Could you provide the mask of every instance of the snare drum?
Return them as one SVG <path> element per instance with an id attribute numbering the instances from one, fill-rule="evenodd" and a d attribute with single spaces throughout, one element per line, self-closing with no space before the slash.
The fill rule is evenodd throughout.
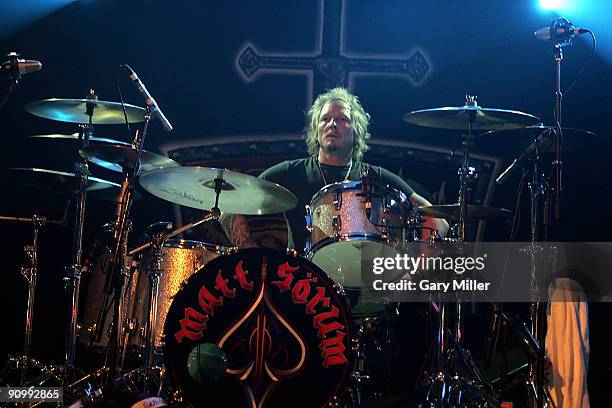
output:
<path id="1" fill-rule="evenodd" d="M 181 240 L 166 240 L 161 250 L 162 261 L 161 266 L 162 271 L 159 282 L 156 321 L 157 333 L 153 334 L 155 348 L 161 348 L 162 329 L 173 298 L 179 290 L 182 284 L 196 271 L 215 258 L 228 252 L 229 248 L 197 241 Z M 148 321 L 149 287 L 149 280 L 148 273 L 154 262 L 153 255 L 150 251 L 145 256 L 139 270 L 129 321 L 130 333 L 128 344 L 133 348 L 145 347 L 145 340 L 146 326 Z"/>
<path id="2" fill-rule="evenodd" d="M 307 228 L 311 233 L 306 255 L 311 261 L 320 267 L 335 281 L 347 288 L 363 288 L 365 285 L 361 275 L 362 254 L 373 257 L 393 257 L 397 254 L 396 245 L 404 240 L 404 229 L 398 228 L 406 225 L 411 213 L 410 201 L 404 193 L 394 188 L 375 186 L 370 203 L 366 203 L 363 193 L 361 181 L 344 181 L 331 184 L 321 189 L 313 198 L 307 209 Z M 371 204 L 371 208 L 367 210 L 367 204 Z"/>

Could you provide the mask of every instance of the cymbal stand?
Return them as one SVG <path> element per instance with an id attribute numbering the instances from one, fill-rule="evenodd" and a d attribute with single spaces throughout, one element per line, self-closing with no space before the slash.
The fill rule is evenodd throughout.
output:
<path id="1" fill-rule="evenodd" d="M 542 213 L 542 197 L 548 197 L 547 186 L 538 164 L 540 157 L 537 143 L 532 163 L 532 179 L 529 184 L 530 194 L 530 243 L 528 251 L 530 258 L 530 265 L 531 269 L 530 282 L 531 301 L 529 314 L 531 334 L 539 347 L 537 357 L 530 361 L 530 366 L 528 380 L 530 395 L 530 405 L 534 407 L 547 407 L 547 398 L 544 385 L 544 363 L 545 355 L 542 346 L 545 340 L 544 326 L 545 314 L 545 308 L 539 296 L 538 277 L 538 260 L 543 256 L 543 248 L 538 245 L 542 237 L 548 236 L 547 231 L 543 231 L 540 227 L 543 218 L 549 219 L 548 199 L 545 200 L 544 213 Z"/>
<path id="2" fill-rule="evenodd" d="M 11 221 L 31 223 L 33 229 L 31 245 L 24 245 L 24 251 L 29 264 L 20 269 L 21 274 L 28 286 L 28 293 L 25 318 L 23 351 L 21 355 L 13 357 L 17 369 L 19 373 L 19 384 L 23 386 L 26 382 L 29 365 L 40 366 L 37 362 L 31 360 L 30 354 L 31 348 L 31 338 L 33 325 L 35 298 L 35 294 L 37 282 L 38 262 L 38 238 L 40 229 L 49 223 L 59 224 L 63 224 L 65 221 L 50 221 L 43 217 L 36 214 L 31 217 L 14 217 L 0 216 L 0 221 Z M 4 381 L 4 378 L 9 374 L 3 372 L 0 376 L 0 381 Z"/>
<path id="3" fill-rule="evenodd" d="M 431 300 L 432 305 L 438 315 L 438 325 L 436 329 L 436 340 L 435 373 L 425 399 L 430 406 L 452 407 L 461 405 L 462 394 L 468 394 L 464 381 L 460 378 L 458 357 L 460 358 L 476 382 L 484 387 L 485 391 L 494 397 L 492 388 L 485 377 L 477 367 L 469 352 L 462 347 L 463 333 L 463 307 L 462 300 L 458 297 L 456 303 L 454 332 L 447 324 L 447 306 L 445 302 Z M 470 165 L 469 156 L 470 147 L 474 142 L 473 125 L 476 118 L 476 109 L 469 112 L 467 127 L 467 134 L 462 134 L 461 138 L 463 149 L 463 162 L 458 171 L 460 182 L 458 199 L 460 208 L 458 221 L 454 227 L 456 237 L 452 241 L 460 247 L 466 238 L 466 228 L 468 221 L 467 213 L 470 183 L 478 176 Z M 466 95 L 465 105 L 471 107 L 477 107 L 476 96 Z M 449 376 L 446 371 L 452 367 L 454 372 Z"/>
<path id="4" fill-rule="evenodd" d="M 145 113 L 144 123 L 142 132 L 137 131 L 133 143 L 136 153 L 130 167 L 124 170 L 124 175 L 117 207 L 115 227 L 115 248 L 111 265 L 110 273 L 114 286 L 113 320 L 106 362 L 109 367 L 109 374 L 107 378 L 107 385 L 112 386 L 113 377 L 120 375 L 121 363 L 120 365 L 122 333 L 123 329 L 122 314 L 123 307 L 122 303 L 127 272 L 125 267 L 127 252 L 128 219 L 133 199 L 133 191 L 140 164 L 140 160 L 151 115 L 151 109 L 147 106 Z"/>
<path id="5" fill-rule="evenodd" d="M 148 320 L 145 333 L 145 343 L 144 368 L 146 374 L 144 380 L 144 393 L 148 395 L 149 381 L 149 377 L 152 372 L 154 364 L 153 357 L 155 349 L 155 342 L 158 328 L 157 325 L 157 314 L 159 291 L 159 284 L 162 272 L 162 248 L 164 244 L 165 238 L 163 233 L 158 233 L 153 236 L 151 241 L 153 249 L 153 262 L 151 267 L 147 273 L 149 281 L 148 300 Z"/>
<path id="6" fill-rule="evenodd" d="M 69 323 L 67 329 L 66 337 L 65 356 L 64 360 L 66 371 L 66 383 L 70 383 L 72 379 L 68 377 L 74 368 L 78 312 L 79 308 L 79 297 L 81 277 L 83 271 L 82 258 L 83 253 L 82 246 L 86 200 L 86 191 L 89 174 L 89 170 L 87 159 L 81 156 L 75 163 L 75 193 L 77 198 L 76 202 L 75 221 L 73 239 L 73 262 L 67 269 L 67 275 L 64 279 L 66 286 L 70 293 L 69 314 Z M 86 148 L 89 144 L 89 139 L 93 132 L 93 118 L 95 107 L 95 103 L 86 103 L 86 114 L 89 118 L 89 123 L 79 125 L 79 139 L 82 148 Z M 94 102 L 98 99 L 92 88 L 86 98 Z"/>

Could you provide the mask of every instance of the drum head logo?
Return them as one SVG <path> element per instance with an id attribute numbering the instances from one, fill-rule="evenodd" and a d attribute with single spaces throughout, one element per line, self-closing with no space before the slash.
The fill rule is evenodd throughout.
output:
<path id="1" fill-rule="evenodd" d="M 350 336 L 351 330 L 348 309 L 336 286 L 321 270 L 307 260 L 286 255 L 271 250 L 248 249 L 213 260 L 189 279 L 172 303 L 166 322 L 164 333 L 165 340 L 164 353 L 166 364 L 175 384 L 189 403 L 198 406 L 213 403 L 236 407 L 286 407 L 286 401 L 297 397 L 308 407 L 319 407 L 328 404 L 343 385 L 349 369 Z"/>

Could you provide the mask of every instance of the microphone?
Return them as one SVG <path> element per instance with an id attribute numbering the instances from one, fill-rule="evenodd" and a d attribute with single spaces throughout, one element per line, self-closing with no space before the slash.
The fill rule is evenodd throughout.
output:
<path id="1" fill-rule="evenodd" d="M 532 157 L 539 147 L 543 145 L 548 139 L 550 133 L 554 134 L 553 129 L 548 129 L 542 133 L 516 158 L 513 161 L 496 179 L 496 183 L 500 185 L 504 183 L 518 168 L 524 162 Z"/>
<path id="2" fill-rule="evenodd" d="M 169 132 L 169 131 L 173 130 L 173 127 L 160 109 L 157 103 L 148 91 L 136 73 L 132 70 L 130 66 L 126 64 L 121 65 L 126 68 L 130 74 L 129 77 L 132 81 L 145 100 L 146 105 L 151 109 L 151 113 L 158 118 L 162 125 L 165 131 Z"/>
<path id="3" fill-rule="evenodd" d="M 41 70 L 42 66 L 41 62 L 34 60 L 17 59 L 14 66 L 11 61 L 7 61 L 2 64 L 2 70 L 7 72 L 12 70 L 16 64 L 15 70 L 21 75 L 27 74 Z"/>
<path id="4" fill-rule="evenodd" d="M 554 20 L 550 26 L 538 29 L 534 34 L 537 39 L 544 41 L 552 40 L 561 43 L 569 43 L 574 36 L 589 32 L 589 29 L 577 28 L 567 19 L 562 17 Z"/>
<path id="5" fill-rule="evenodd" d="M 35 60 L 31 60 L 19 59 L 19 55 L 16 51 L 12 51 L 6 56 L 9 57 L 9 61 L 2 63 L 0 70 L 4 72 L 8 72 L 10 75 L 14 75 L 18 77 L 22 75 L 27 74 L 41 70 L 42 66 L 41 62 Z"/>

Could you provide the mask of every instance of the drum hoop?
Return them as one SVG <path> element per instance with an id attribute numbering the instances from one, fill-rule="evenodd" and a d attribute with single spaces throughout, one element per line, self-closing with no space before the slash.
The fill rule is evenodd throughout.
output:
<path id="1" fill-rule="evenodd" d="M 332 279 L 318 266 L 305 257 L 298 256 L 292 253 L 265 248 L 242 248 L 228 254 L 228 256 L 239 254 L 245 256 L 249 256 L 251 252 L 257 255 L 262 252 L 269 252 L 273 254 L 284 254 L 288 257 L 292 257 L 299 260 L 298 262 L 307 262 L 311 264 L 310 266 L 319 276 L 328 280 L 327 284 L 330 285 L 331 291 L 336 293 L 332 297 L 338 302 L 336 305 L 341 308 L 341 312 L 345 314 L 346 320 L 342 322 L 346 327 L 346 332 L 349 337 L 348 343 L 350 344 L 355 332 L 355 322 L 344 291 L 344 287 Z M 344 370 L 327 402 L 323 406 L 329 406 L 347 385 L 349 381 L 350 373 L 353 362 L 353 356 L 350 352 L 347 354 L 349 361 Z M 171 380 L 178 389 L 182 390 L 179 380 L 175 374 L 171 358 L 173 354 L 168 351 L 168 345 L 164 343 L 162 347 L 163 358 Z M 177 300 L 183 297 L 189 283 L 189 282 L 180 288 L 171 304 L 171 308 Z M 207 268 L 210 269 L 210 262 L 196 270 L 189 279 L 196 279 L 195 277 L 204 272 Z M 166 336 L 168 320 L 165 321 L 162 332 Z M 187 400 L 191 399 L 191 395 L 187 395 Z M 169 311 L 168 316 L 172 313 Z"/>
<path id="2" fill-rule="evenodd" d="M 317 251 L 330 244 L 342 242 L 359 241 L 366 241 L 376 243 L 391 243 L 392 241 L 383 237 L 382 235 L 378 234 L 369 233 L 363 232 L 356 232 L 358 233 L 343 234 L 339 234 L 331 237 L 327 237 L 321 240 L 314 245 L 310 249 L 307 253 L 306 256 L 310 261 L 312 257 Z"/>
<path id="3" fill-rule="evenodd" d="M 359 181 L 341 181 L 328 184 L 320 189 L 312 198 L 310 203 L 310 207 L 314 208 L 315 204 L 319 199 L 328 194 L 332 191 L 337 190 L 361 190 L 359 186 L 363 182 Z M 392 187 L 388 185 L 384 186 L 380 185 L 379 188 L 384 188 L 385 192 L 391 192 L 402 203 L 408 202 L 408 196 L 402 191 L 396 188 Z"/>
<path id="4" fill-rule="evenodd" d="M 163 247 L 171 248 L 188 249 L 204 248 L 206 250 L 211 250 L 223 253 L 229 250 L 229 247 L 226 247 L 218 245 L 200 241 L 195 240 L 173 239 L 169 239 L 164 242 Z"/>

